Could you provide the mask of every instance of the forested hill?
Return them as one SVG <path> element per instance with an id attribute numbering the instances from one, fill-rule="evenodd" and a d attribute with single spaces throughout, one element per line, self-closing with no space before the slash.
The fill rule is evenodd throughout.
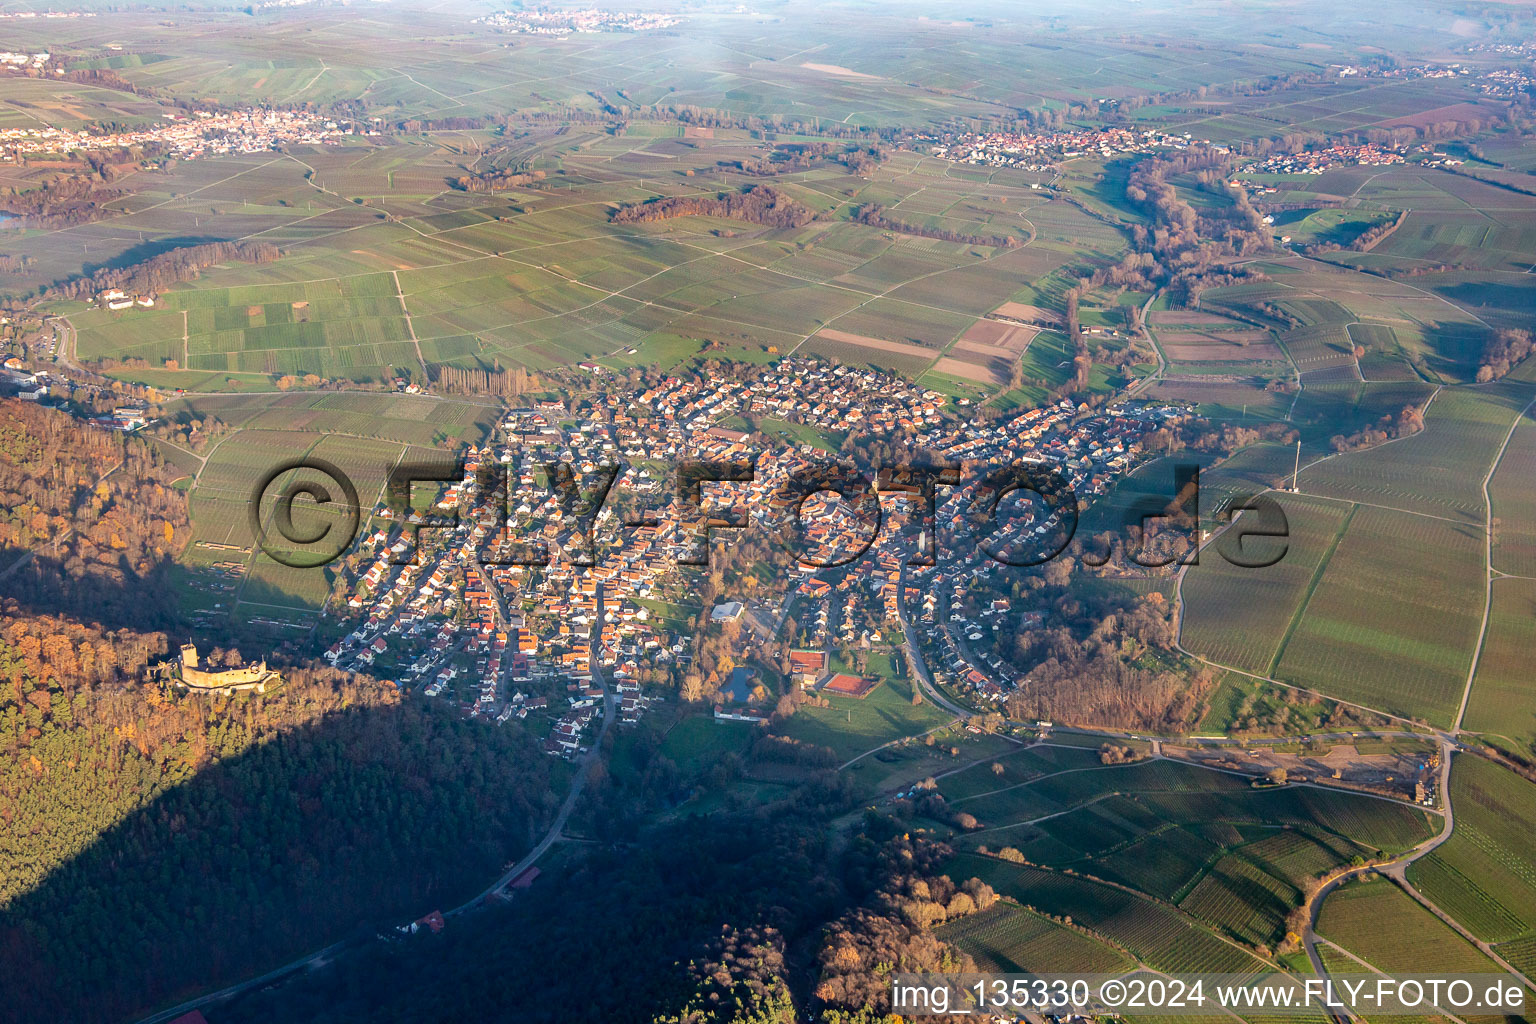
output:
<path id="1" fill-rule="evenodd" d="M 48 612 L 143 629 L 166 629 L 176 622 L 175 604 L 166 579 L 173 555 L 183 547 L 190 533 L 186 496 L 170 485 L 180 472 L 165 464 L 147 443 L 88 425 L 64 413 L 16 400 L 0 401 L 0 572 L 12 568 L 30 552 L 34 557 L 4 578 L 4 592 L 34 612 Z"/>
<path id="2" fill-rule="evenodd" d="M 580 862 L 501 906 L 455 921 L 440 935 L 422 934 L 394 944 L 377 944 L 330 967 L 208 1011 L 211 1024 L 253 1024 L 275 1020 L 428 1022 L 455 1019 L 557 1024 L 578 1020 L 697 1024 L 793 1024 L 808 1019 L 834 1024 L 891 1024 L 889 972 L 974 970 L 974 963 L 935 936 L 934 927 L 993 905 L 998 898 L 986 884 L 970 879 L 959 885 L 936 873 L 948 847 L 908 836 L 894 820 L 872 817 L 844 844 L 830 822 L 844 800 L 834 787 L 810 789 L 773 810 L 691 817 L 652 829 L 640 844 L 586 849 Z M 929 1016 L 937 1024 L 966 1021 L 966 1016 Z"/>
<path id="3" fill-rule="evenodd" d="M 566 787 L 566 766 L 547 757 L 524 731 L 464 719 L 439 702 L 404 700 L 392 684 L 323 668 L 290 668 L 278 689 L 229 697 L 187 693 L 143 680 L 145 666 L 166 652 L 163 635 L 101 630 L 65 619 L 32 616 L 8 601 L 0 634 L 0 993 L 0 1021 L 115 1021 L 264 970 L 365 928 L 396 924 L 468 897 L 542 835 Z"/>

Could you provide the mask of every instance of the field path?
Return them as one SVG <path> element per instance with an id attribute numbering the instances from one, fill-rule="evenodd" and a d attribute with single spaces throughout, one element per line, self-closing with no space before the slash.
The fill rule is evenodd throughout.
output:
<path id="1" fill-rule="evenodd" d="M 425 375 L 429 372 L 420 346 L 405 299 L 398 276 L 398 271 L 392 269 L 390 272 L 396 288 L 396 297 L 399 304 L 419 362 Z"/>
<path id="2" fill-rule="evenodd" d="M 1536 398 L 1532 398 L 1514 419 L 1482 482 L 1482 489 L 1485 505 L 1485 601 L 1479 632 L 1460 703 L 1451 731 L 1452 736 L 1460 733 L 1486 638 L 1488 624 L 1491 613 L 1492 585 L 1495 575 L 1492 559 L 1493 519 L 1489 485 L 1505 454 L 1515 431 L 1536 403 Z"/>
<path id="3" fill-rule="evenodd" d="M 1315 941 L 1316 945 L 1326 946 L 1363 968 L 1367 972 L 1381 976 L 1386 977 L 1386 973 L 1337 943 L 1319 936 Z M 1441 1012 L 1445 1018 L 1458 1024 L 1467 1024 L 1463 1019 L 1442 1010 Z M 1321 959 L 1314 961 L 1314 969 L 1320 976 L 1325 974 L 1319 965 Z M 1313 950 L 1309 950 L 1309 957 Z"/>

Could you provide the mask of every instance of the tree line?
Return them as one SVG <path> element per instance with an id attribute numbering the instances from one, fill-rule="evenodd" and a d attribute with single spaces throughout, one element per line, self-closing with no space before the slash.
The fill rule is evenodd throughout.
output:
<path id="1" fill-rule="evenodd" d="M 1006 248 L 1018 248 L 1025 240 L 1013 235 L 982 235 L 968 234 L 945 229 L 912 224 L 887 216 L 883 204 L 869 203 L 860 207 L 854 218 L 855 222 L 880 229 L 918 237 L 926 237 L 959 244 Z"/>
<path id="2" fill-rule="evenodd" d="M 222 241 L 176 248 L 127 267 L 117 268 L 102 268 L 89 275 L 80 276 L 43 288 L 39 298 L 73 300 L 90 299 L 104 290 L 118 289 L 130 294 L 153 294 L 179 283 L 196 279 L 204 268 L 231 261 L 261 264 L 275 261 L 282 254 L 277 246 L 267 242 L 241 242 Z"/>
<path id="3" fill-rule="evenodd" d="M 1514 367 L 1530 356 L 1533 350 L 1533 337 L 1529 329 L 1503 328 L 1494 332 L 1488 339 L 1481 354 L 1476 379 L 1479 383 L 1500 379 Z"/>
<path id="4" fill-rule="evenodd" d="M 1269 250 L 1272 242 L 1258 211 L 1254 209 L 1241 189 L 1231 189 L 1224 183 L 1234 167 L 1230 156 L 1201 149 L 1174 156 L 1155 156 L 1140 161 L 1131 172 L 1124 192 L 1128 201 L 1151 212 L 1153 226 L 1131 225 L 1132 241 L 1138 254 L 1150 254 L 1152 261 L 1135 264 L 1152 286 L 1166 286 L 1172 299 L 1179 304 L 1194 306 L 1205 288 L 1262 277 L 1244 267 L 1231 265 L 1233 260 Z M 1198 187 L 1226 201 L 1198 209 L 1182 198 L 1170 178 L 1193 174 Z M 1121 273 L 1132 268 L 1122 260 Z"/>
<path id="5" fill-rule="evenodd" d="M 530 171 L 508 168 L 504 168 L 461 176 L 451 179 L 452 187 L 465 192 L 476 193 L 495 192 L 517 187 L 532 185 L 544 181 L 547 173 L 541 170 Z"/>
<path id="6" fill-rule="evenodd" d="M 664 198 L 622 207 L 613 214 L 611 219 L 615 224 L 647 223 L 684 216 L 712 216 L 745 221 L 779 229 L 790 229 L 804 226 L 816 218 L 816 214 L 786 193 L 767 185 L 757 185 L 740 192 L 720 193 L 715 197 L 685 196 Z"/>
<path id="7" fill-rule="evenodd" d="M 487 370 L 463 368 L 440 364 L 433 364 L 432 369 L 432 388 L 445 394 L 494 395 L 504 397 L 515 397 L 531 391 L 543 390 L 540 382 L 523 367 Z"/>

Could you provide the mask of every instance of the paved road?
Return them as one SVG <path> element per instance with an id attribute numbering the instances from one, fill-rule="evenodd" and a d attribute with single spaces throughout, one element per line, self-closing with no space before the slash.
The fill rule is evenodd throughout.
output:
<path id="1" fill-rule="evenodd" d="M 975 712 L 960 707 L 945 697 L 936 687 L 924 660 L 915 632 L 907 616 L 904 601 L 898 598 L 897 605 L 899 622 L 903 631 L 904 645 L 910 667 L 919 686 L 929 700 L 962 720 L 970 718 Z M 906 583 L 906 569 L 903 565 L 901 584 L 904 593 Z"/>
<path id="2" fill-rule="evenodd" d="M 595 660 L 592 665 L 593 677 L 604 691 L 604 713 L 597 737 L 588 751 L 578 762 L 570 790 L 559 812 L 542 839 L 531 851 L 477 895 L 442 915 L 447 918 L 468 912 L 502 891 L 515 878 L 539 859 L 560 836 L 583 790 L 591 764 L 599 755 L 602 743 L 615 718 L 616 700 Z M 274 969 L 262 975 L 192 999 L 142 1019 L 138 1024 L 162 1024 L 186 1013 L 269 984 L 295 972 L 327 962 L 350 948 L 366 944 L 373 939 L 344 939 Z M 601 622 L 603 604 L 600 586 L 597 604 L 597 622 Z"/>
<path id="3" fill-rule="evenodd" d="M 506 888 L 511 881 L 536 862 L 560 836 L 584 788 L 591 764 L 600 754 L 601 746 L 616 716 L 616 697 L 606 680 L 595 657 L 591 664 L 593 679 L 598 682 L 604 693 L 604 713 L 598 733 L 590 748 L 579 760 L 570 790 L 558 814 L 543 838 L 532 850 L 478 895 L 451 910 L 444 912 L 444 918 L 458 915 L 474 908 Z M 598 586 L 596 629 L 600 629 L 603 612 L 602 586 Z"/>
<path id="4" fill-rule="evenodd" d="M 1140 316 L 1143 334 L 1151 345 L 1159 364 L 1153 373 L 1136 381 L 1127 389 L 1126 398 L 1133 397 L 1160 381 L 1166 372 L 1168 364 L 1160 345 L 1152 333 L 1148 325 L 1148 317 L 1152 306 L 1163 293 L 1163 289 L 1157 289 L 1141 308 Z"/>
<path id="5" fill-rule="evenodd" d="M 1332 877 L 1312 899 L 1306 930 L 1301 937 L 1314 972 L 1323 979 L 1328 975 L 1318 951 L 1318 919 L 1322 912 L 1322 903 L 1333 890 L 1350 880 L 1375 872 L 1396 881 L 1407 893 L 1489 956 L 1494 961 L 1535 991 L 1530 980 L 1458 923 L 1409 884 L 1409 865 L 1433 851 L 1448 839 L 1456 827 L 1456 813 L 1450 800 L 1450 762 L 1457 749 L 1453 739 L 1442 734 L 1438 741 L 1441 746 L 1441 802 L 1446 810 L 1439 834 L 1421 842 L 1407 853 L 1386 864 L 1369 864 L 1363 867 L 1348 867 Z M 1350 1016 L 1335 1013 L 1335 1019 L 1349 1022 Z"/>

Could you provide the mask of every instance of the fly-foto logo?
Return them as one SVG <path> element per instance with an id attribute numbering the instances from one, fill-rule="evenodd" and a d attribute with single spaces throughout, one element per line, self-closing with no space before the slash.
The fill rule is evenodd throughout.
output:
<path id="1" fill-rule="evenodd" d="M 675 564 L 705 567 L 715 532 L 760 525 L 773 545 L 813 569 L 844 566 L 864 556 L 886 533 L 888 519 L 908 566 L 931 566 L 957 545 L 966 545 L 998 564 L 1013 567 L 1039 566 L 1067 552 L 1079 530 L 1082 508 L 1071 482 L 1057 468 L 1041 462 L 949 464 L 922 461 L 864 470 L 846 461 L 801 462 L 763 488 L 753 460 L 679 462 L 672 475 L 672 500 L 664 511 L 638 508 L 622 494 L 615 504 L 624 529 L 673 527 Z M 627 467 L 616 462 L 587 468 L 579 481 L 576 466 L 559 460 L 542 464 L 543 485 L 516 486 L 506 466 L 494 463 L 469 472 L 462 458 L 396 465 L 385 480 L 385 516 L 399 523 L 412 542 L 391 547 L 398 565 L 414 561 L 421 531 L 458 530 L 469 512 L 486 542 L 474 552 L 481 564 L 541 566 L 560 558 L 575 566 L 594 566 L 599 560 L 597 525 Z M 309 569 L 332 562 L 348 550 L 364 520 L 357 489 L 346 473 L 327 461 L 308 458 L 284 461 L 261 479 L 251 499 L 252 532 L 263 551 L 283 565 Z M 1116 507 L 1124 538 L 1099 535 L 1079 541 L 1078 555 L 1090 566 L 1105 565 L 1122 539 L 1127 560 L 1141 568 L 1197 564 L 1205 536 L 1200 530 L 1198 466 L 1174 465 L 1171 497 L 1143 493 Z M 1289 525 L 1279 503 L 1267 495 L 1232 499 L 1215 550 L 1231 565 L 1260 569 L 1282 560 L 1288 549 Z M 454 495 L 428 512 L 414 508 L 415 485 L 449 485 Z M 710 484 L 745 489 L 723 501 L 710 501 Z M 513 517 L 512 508 L 537 505 L 546 515 Z M 899 499 L 901 513 L 888 515 L 882 498 Z"/>

